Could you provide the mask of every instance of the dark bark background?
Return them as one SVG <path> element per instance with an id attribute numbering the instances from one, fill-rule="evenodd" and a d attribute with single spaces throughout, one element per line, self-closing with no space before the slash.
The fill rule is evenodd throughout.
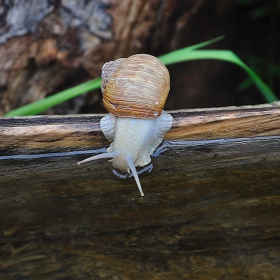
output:
<path id="1" fill-rule="evenodd" d="M 254 63 L 264 79 L 276 93 L 279 92 L 279 81 L 269 71 L 268 65 L 279 63 L 279 9 L 277 0 L 265 1 L 254 1 L 249 5 L 242 4 L 243 0 L 190 0 L 186 1 L 174 0 L 126 0 L 122 1 L 112 0 L 59 0 L 26 1 L 14 0 L 0 1 L 0 115 L 10 110 L 83 82 L 99 76 L 101 68 L 104 62 L 138 53 L 148 53 L 157 56 L 173 50 L 214 38 L 224 34 L 226 39 L 209 47 L 235 50 L 249 64 L 253 55 L 265 63 Z M 254 86 L 240 92 L 238 85 L 247 78 L 246 73 L 234 65 L 216 61 L 194 61 L 168 66 L 171 74 L 171 91 L 165 109 L 173 109 L 237 105 L 262 103 L 266 101 Z M 100 91 L 86 93 L 82 96 L 60 105 L 46 112 L 48 114 L 87 113 L 96 113 L 105 112 Z M 258 15 L 258 10 L 264 13 Z"/>

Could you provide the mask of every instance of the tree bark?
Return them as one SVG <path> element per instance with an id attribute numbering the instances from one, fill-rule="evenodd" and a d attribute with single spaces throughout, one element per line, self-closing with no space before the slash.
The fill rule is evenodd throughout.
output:
<path id="1" fill-rule="evenodd" d="M 208 29 L 203 28 L 206 21 L 214 26 L 226 26 L 214 21 L 215 17 L 210 13 L 205 17 L 203 8 L 218 14 L 219 1 L 212 1 L 212 4 L 204 0 L 187 1 L 159 0 L 152 1 L 144 0 L 130 0 L 118 1 L 114 0 L 78 1 L 34 0 L 18 1 L 5 1 L 0 3 L 0 114 L 4 114 L 10 110 L 42 98 L 48 95 L 90 79 L 99 76 L 101 67 L 105 62 L 137 53 L 149 53 L 155 55 L 162 54 L 172 50 L 221 35 L 223 31 L 216 30 L 211 34 Z M 209 93 L 206 81 L 212 79 L 220 69 L 220 65 L 212 66 L 210 73 L 207 69 L 204 74 L 198 74 L 194 69 L 188 72 L 184 66 L 171 74 L 173 91 L 167 103 L 167 108 L 187 108 L 194 105 L 187 96 L 195 94 L 200 101 L 205 101 L 209 98 L 201 98 L 199 92 Z M 95 112 L 103 112 L 100 92 L 94 92 L 49 111 L 56 114 L 77 113 L 85 106 L 96 104 Z M 182 75 L 186 70 L 183 80 L 196 81 L 193 85 L 181 85 Z M 227 5 L 231 6 L 234 1 L 228 1 Z M 206 69 L 198 64 L 200 71 Z M 205 83 L 201 83 L 196 79 L 203 79 Z M 201 26 L 200 31 L 196 32 L 197 26 Z M 176 90 L 179 94 L 176 98 Z"/>

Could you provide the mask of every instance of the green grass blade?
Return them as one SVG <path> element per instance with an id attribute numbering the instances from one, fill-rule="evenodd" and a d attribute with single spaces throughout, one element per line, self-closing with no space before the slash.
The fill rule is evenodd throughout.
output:
<path id="1" fill-rule="evenodd" d="M 192 46 L 177 50 L 161 56 L 158 58 L 166 65 L 185 61 L 207 59 L 221 60 L 233 63 L 243 68 L 249 75 L 260 90 L 267 102 L 273 102 L 277 100 L 277 98 L 267 85 L 260 79 L 258 75 L 238 58 L 232 51 L 224 50 L 197 50 L 222 39 L 224 36 L 220 36 L 211 40 Z M 28 116 L 35 115 L 55 106 L 63 102 L 86 92 L 100 88 L 101 78 L 98 78 L 69 89 L 66 90 L 32 103 L 11 111 L 4 115 L 7 116 Z"/>
<path id="2" fill-rule="evenodd" d="M 259 76 L 244 63 L 231 51 L 225 50 L 197 50 L 189 52 L 190 51 L 184 52 L 184 48 L 159 57 L 160 60 L 166 65 L 186 61 L 194 60 L 209 59 L 220 60 L 230 62 L 235 64 L 243 68 L 249 75 L 256 85 L 260 90 L 263 96 L 267 102 L 273 102 L 278 100 L 278 99 L 267 85 L 261 80 Z"/>
<path id="3" fill-rule="evenodd" d="M 55 94 L 40 100 L 26 105 L 11 111 L 5 114 L 4 116 L 30 116 L 38 114 L 42 112 L 59 104 L 77 96 L 83 93 L 100 88 L 101 83 L 101 79 L 100 77 L 71 88 Z"/>
<path id="4" fill-rule="evenodd" d="M 173 53 L 179 52 L 183 50 L 184 52 L 189 51 L 191 51 L 199 49 L 224 39 L 225 36 L 223 35 L 215 38 L 201 43 L 180 49 L 172 52 Z M 158 57 L 160 60 L 160 58 L 170 54 L 169 52 L 168 54 Z"/>

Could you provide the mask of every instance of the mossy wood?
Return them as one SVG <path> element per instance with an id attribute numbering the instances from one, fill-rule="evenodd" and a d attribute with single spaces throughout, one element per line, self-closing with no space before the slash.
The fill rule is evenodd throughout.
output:
<path id="1" fill-rule="evenodd" d="M 174 118 L 173 126 L 162 144 L 156 151 L 147 172 L 139 175 L 145 195 L 141 198 L 133 178 L 122 179 L 113 174 L 111 163 L 102 160 L 77 166 L 76 162 L 94 154 L 103 152 L 109 144 L 99 129 L 100 115 L 79 116 L 44 116 L 20 118 L 0 119 L 0 215 L 1 225 L 0 238 L 4 254 L 0 261 L 0 267 L 6 269 L 7 260 L 11 261 L 20 243 L 27 242 L 33 248 L 40 249 L 40 254 L 45 256 L 43 260 L 53 261 L 53 271 L 57 271 L 56 262 L 47 253 L 49 246 L 65 253 L 78 254 L 77 247 L 96 252 L 86 260 L 102 257 L 104 262 L 114 263 L 120 273 L 130 269 L 127 265 L 134 265 L 136 260 L 129 257 L 138 255 L 140 264 L 147 268 L 149 258 L 151 267 L 163 266 L 161 272 L 175 273 L 169 280 L 183 273 L 179 268 L 194 273 L 186 268 L 193 265 L 190 257 L 203 252 L 223 261 L 221 255 L 230 253 L 230 258 L 239 252 L 260 252 L 264 262 L 268 262 L 275 273 L 279 276 L 280 248 L 280 103 L 261 106 L 184 110 L 171 112 Z M 156 268 L 152 275 L 137 267 L 143 279 L 161 279 Z M 56 240 L 71 240 L 73 248 L 66 249 Z M 160 262 L 168 263 L 169 270 Z M 134 279 L 140 276 L 135 272 Z M 35 256 L 30 262 L 37 261 Z M 274 261 L 269 262 L 272 255 Z M 9 242 L 12 247 L 6 247 Z"/>

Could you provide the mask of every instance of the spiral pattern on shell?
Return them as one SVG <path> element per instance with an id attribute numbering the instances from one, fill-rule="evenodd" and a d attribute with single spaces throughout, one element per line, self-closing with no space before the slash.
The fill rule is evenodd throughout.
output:
<path id="1" fill-rule="evenodd" d="M 170 78 L 168 70 L 158 58 L 145 54 L 136 54 L 127 58 L 123 58 L 108 62 L 102 67 L 102 83 L 103 103 L 108 112 L 119 117 L 128 117 L 144 119 L 156 118 L 161 114 L 170 88 Z"/>

